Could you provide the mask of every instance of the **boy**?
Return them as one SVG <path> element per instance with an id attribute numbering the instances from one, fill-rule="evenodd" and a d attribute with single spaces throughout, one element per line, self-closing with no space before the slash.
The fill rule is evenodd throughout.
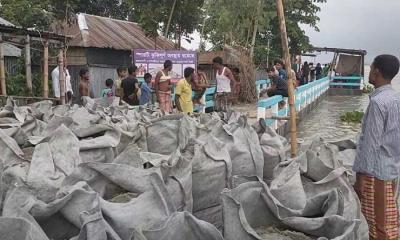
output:
<path id="1" fill-rule="evenodd" d="M 284 64 L 282 60 L 278 59 L 277 58 L 274 62 L 274 66 L 275 68 L 278 72 L 279 77 L 284 80 L 287 80 L 287 73 L 285 69 L 284 68 Z"/>
<path id="2" fill-rule="evenodd" d="M 176 87 L 175 98 L 177 109 L 181 112 L 189 114 L 193 113 L 192 89 L 192 84 L 194 77 L 195 71 L 193 68 L 189 67 L 184 69 L 184 79 L 182 79 L 178 82 Z"/>
<path id="3" fill-rule="evenodd" d="M 129 76 L 123 80 L 121 86 L 123 90 L 123 101 L 132 106 L 136 106 L 139 105 L 139 98 L 141 94 L 139 83 L 136 77 L 137 67 L 134 65 L 128 68 L 128 70 Z"/>
<path id="4" fill-rule="evenodd" d="M 126 67 L 118 67 L 117 70 L 117 74 L 118 76 L 116 80 L 115 78 L 115 96 L 117 96 L 121 98 L 123 97 L 123 89 L 121 87 L 122 80 L 126 78 L 128 75 L 128 71 Z"/>
<path id="5" fill-rule="evenodd" d="M 144 81 L 141 85 L 141 92 L 140 101 L 140 105 L 144 105 L 150 103 L 151 103 L 152 95 L 153 91 L 150 86 L 151 80 L 152 80 L 152 76 L 150 73 L 146 73 L 144 76 Z"/>
<path id="6" fill-rule="evenodd" d="M 84 68 L 79 71 L 80 80 L 79 85 L 79 92 L 81 97 L 87 96 L 91 98 L 94 98 L 94 96 L 93 92 L 91 88 L 89 72 L 89 70 L 85 68 Z"/>
<path id="7" fill-rule="evenodd" d="M 288 97 L 288 88 L 287 81 L 283 80 L 280 76 L 276 75 L 275 70 L 273 67 L 267 69 L 268 78 L 271 80 L 272 84 L 272 86 L 266 90 L 262 91 L 261 95 L 267 93 L 268 97 L 277 96 L 275 95 L 280 95 L 283 97 Z"/>
<path id="8" fill-rule="evenodd" d="M 113 89 L 112 91 L 114 83 L 112 79 L 107 79 L 106 82 L 106 87 L 108 88 L 103 89 L 101 93 L 101 95 L 103 98 L 106 97 L 112 97 L 114 96 Z"/>

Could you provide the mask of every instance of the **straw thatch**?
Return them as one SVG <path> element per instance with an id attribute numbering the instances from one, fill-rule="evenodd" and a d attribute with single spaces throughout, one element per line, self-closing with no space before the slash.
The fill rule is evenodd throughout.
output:
<path id="1" fill-rule="evenodd" d="M 231 65 L 237 66 L 240 72 L 240 79 L 241 89 L 239 98 L 241 102 L 252 103 L 256 102 L 258 98 L 257 95 L 256 87 L 255 66 L 250 56 L 249 50 L 242 47 L 236 46 L 235 47 L 229 46 L 225 46 L 225 50 L 227 54 L 227 62 Z"/>

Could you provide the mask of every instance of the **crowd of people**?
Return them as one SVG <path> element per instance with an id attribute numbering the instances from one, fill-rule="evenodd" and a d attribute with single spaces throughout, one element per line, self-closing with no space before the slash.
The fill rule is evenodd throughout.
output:
<path id="1" fill-rule="evenodd" d="M 328 74 L 329 66 L 327 63 L 324 67 L 319 63 L 315 66 L 314 67 L 314 63 L 312 63 L 304 62 L 298 74 L 299 85 L 303 85 L 320 79 Z"/>
<path id="2" fill-rule="evenodd" d="M 185 69 L 183 78 L 174 84 L 171 73 L 173 66 L 172 60 L 165 60 L 163 67 L 154 77 L 149 73 L 144 73 L 144 81 L 139 82 L 137 75 L 139 71 L 138 67 L 134 65 L 128 68 L 124 67 L 117 68 L 117 79 L 106 79 L 104 83 L 104 89 L 101 90 L 100 97 L 111 98 L 118 97 L 131 106 L 148 105 L 153 106 L 157 104 L 161 110 L 167 113 L 173 112 L 175 106 L 178 111 L 189 113 L 196 112 L 202 112 L 205 106 L 205 102 L 203 98 L 207 88 L 211 86 L 209 80 L 200 65 L 196 70 L 189 67 Z M 239 76 L 240 72 L 238 68 L 230 68 L 225 66 L 221 57 L 217 57 L 213 59 L 213 68 L 215 71 L 215 84 L 216 90 L 214 96 L 214 111 L 227 111 L 230 105 L 237 103 L 239 97 L 241 85 Z M 269 97 L 280 95 L 284 97 L 288 97 L 288 74 L 282 60 L 276 59 L 272 67 L 268 67 L 266 70 L 268 77 L 271 81 L 271 85 L 268 89 L 261 91 L 261 97 L 266 95 Z M 325 74 L 327 66 L 323 69 L 319 62 L 314 68 L 313 63 L 305 62 L 301 69 L 296 72 L 292 70 L 292 75 L 297 77 L 296 85 L 302 85 L 321 78 Z M 79 97 L 87 96 L 93 98 L 95 95 L 92 88 L 88 69 L 84 68 L 79 71 Z M 66 95 L 67 103 L 71 103 L 73 94 L 70 75 L 66 66 L 64 70 L 66 85 Z M 52 71 L 53 87 L 55 98 L 60 98 L 59 77 L 59 66 Z M 175 89 L 175 99 L 172 98 Z"/>
<path id="3" fill-rule="evenodd" d="M 199 66 L 196 71 L 193 67 L 185 67 L 183 78 L 174 83 L 171 74 L 173 66 L 172 60 L 165 60 L 163 67 L 154 77 L 149 73 L 144 73 L 144 81 L 140 82 L 137 77 L 139 69 L 135 65 L 128 67 L 121 67 L 117 68 L 117 79 L 105 79 L 104 86 L 100 93 L 100 97 L 105 98 L 113 98 L 118 97 L 126 103 L 133 106 L 146 105 L 152 107 L 156 105 L 163 111 L 167 113 L 172 113 L 175 107 L 176 110 L 190 114 L 196 111 L 201 113 L 206 105 L 203 97 L 207 88 L 211 87 L 210 83 L 203 69 Z M 238 77 L 240 71 L 236 68 L 232 69 L 224 66 L 222 58 L 216 57 L 213 61 L 213 67 L 216 72 L 215 111 L 226 111 L 229 104 L 238 100 L 240 89 L 240 85 Z M 84 97 L 95 97 L 91 83 L 88 69 L 84 68 L 79 71 L 79 96 Z M 71 83 L 71 78 L 67 68 L 64 66 L 64 74 L 66 86 L 65 90 L 67 103 L 70 104 L 74 95 Z M 53 89 L 54 95 L 57 99 L 61 97 L 59 83 L 59 66 L 52 71 Z"/>

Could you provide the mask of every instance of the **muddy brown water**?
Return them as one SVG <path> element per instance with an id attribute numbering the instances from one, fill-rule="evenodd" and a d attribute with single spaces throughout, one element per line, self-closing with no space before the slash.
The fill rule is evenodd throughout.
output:
<path id="1" fill-rule="evenodd" d="M 298 137 L 304 139 L 309 139 L 315 137 L 322 137 L 328 141 L 337 141 L 345 139 L 356 139 L 361 129 L 361 124 L 347 123 L 341 121 L 340 117 L 343 113 L 356 110 L 361 110 L 365 111 L 369 102 L 369 98 L 368 94 L 364 94 L 361 96 L 328 96 L 298 125 Z M 400 91 L 400 74 L 393 81 L 393 87 L 398 91 Z M 365 80 L 368 81 L 369 69 L 366 65 Z"/>

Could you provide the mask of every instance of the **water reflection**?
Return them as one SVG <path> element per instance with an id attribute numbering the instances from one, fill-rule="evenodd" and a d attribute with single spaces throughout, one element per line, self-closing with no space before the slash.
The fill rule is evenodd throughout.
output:
<path id="1" fill-rule="evenodd" d="M 322 137 L 328 141 L 332 141 L 353 138 L 355 138 L 358 133 L 360 128 L 360 124 L 348 123 L 342 122 L 339 117 L 346 112 L 356 110 L 365 110 L 368 104 L 368 95 L 364 95 L 362 96 L 328 96 L 325 100 L 321 102 L 319 106 L 299 124 L 298 133 L 298 137 L 305 139 L 312 137 Z"/>

